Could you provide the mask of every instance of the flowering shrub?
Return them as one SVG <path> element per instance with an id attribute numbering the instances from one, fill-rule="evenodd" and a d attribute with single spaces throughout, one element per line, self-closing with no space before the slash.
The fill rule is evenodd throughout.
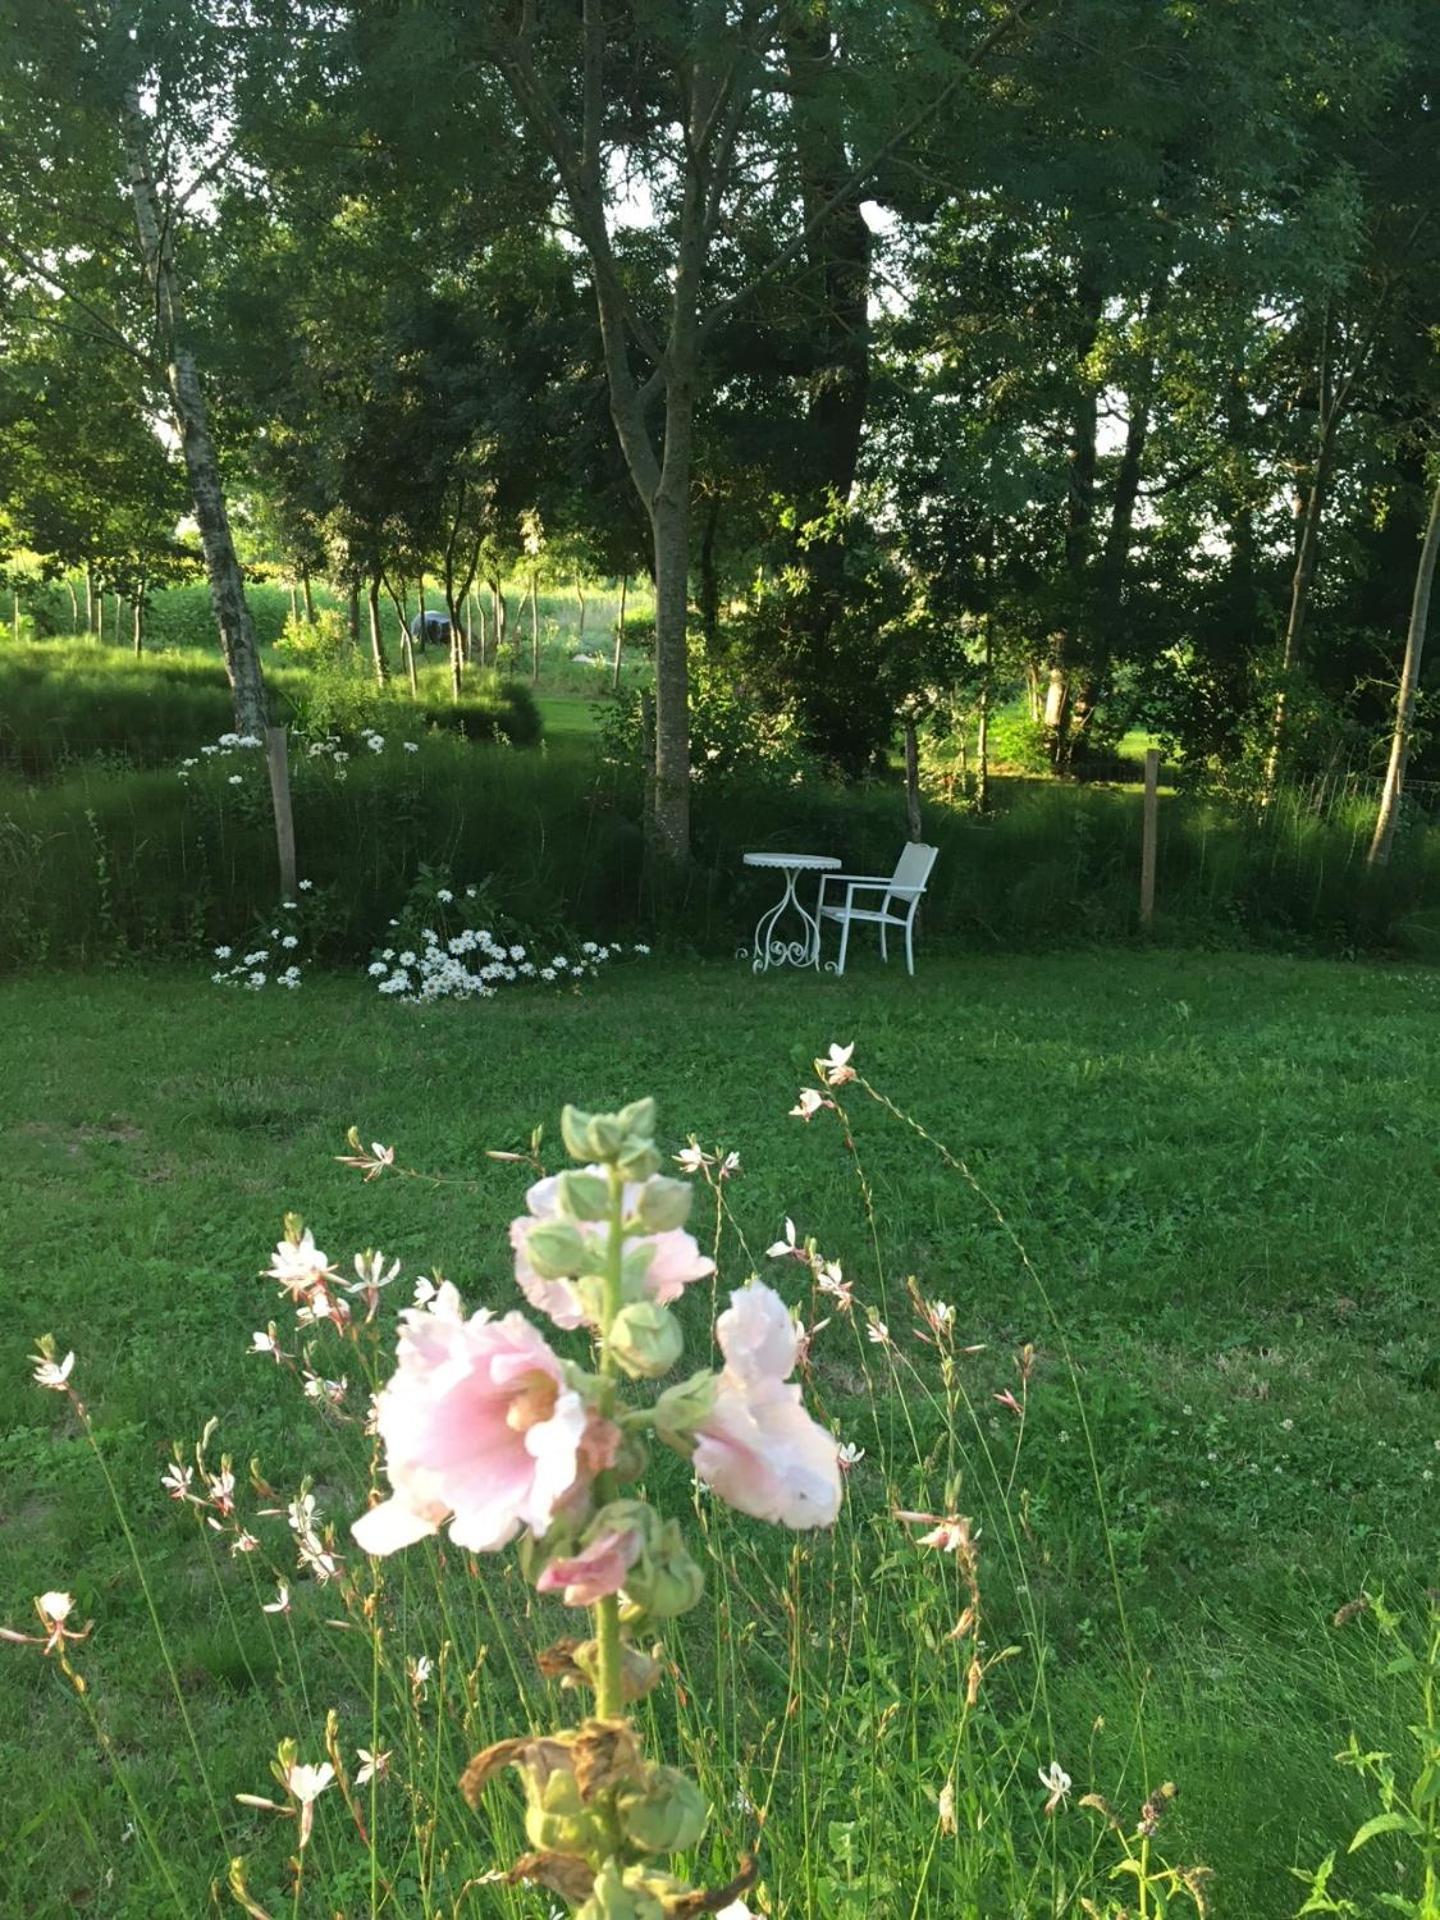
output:
<path id="1" fill-rule="evenodd" d="M 443 998 L 492 998 L 501 987 L 523 982 L 564 985 L 594 979 L 605 966 L 627 950 L 618 943 L 576 942 L 559 933 L 547 942 L 517 924 L 496 905 L 484 885 L 468 885 L 458 897 L 444 874 L 424 867 L 399 917 L 391 923 L 389 942 L 375 952 L 367 971 L 380 994 L 420 1004 Z M 651 951 L 645 944 L 633 944 L 628 951 L 643 958 Z"/>
<path id="2" fill-rule="evenodd" d="M 308 879 L 297 882 L 300 899 L 281 901 L 277 924 L 253 928 L 249 939 L 236 947 L 225 943 L 213 948 L 213 958 L 220 964 L 210 973 L 213 984 L 258 992 L 270 986 L 292 991 L 300 987 L 319 924 L 325 919 L 327 904 Z"/>

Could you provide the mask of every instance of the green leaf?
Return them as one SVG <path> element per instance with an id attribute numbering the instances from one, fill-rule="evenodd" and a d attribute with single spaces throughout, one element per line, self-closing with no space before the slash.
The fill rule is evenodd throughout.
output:
<path id="1" fill-rule="evenodd" d="M 1378 1814 L 1362 1825 L 1351 1841 L 1348 1852 L 1352 1854 L 1368 1843 L 1372 1839 L 1384 1833 L 1402 1832 L 1416 1838 L 1422 1831 L 1420 1824 L 1412 1815 L 1398 1810 Z"/>

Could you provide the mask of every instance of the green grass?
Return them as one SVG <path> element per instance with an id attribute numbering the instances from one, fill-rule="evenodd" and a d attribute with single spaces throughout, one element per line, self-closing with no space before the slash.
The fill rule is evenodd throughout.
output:
<path id="1" fill-rule="evenodd" d="M 1364 1587 L 1406 1596 L 1433 1580 L 1440 1526 L 1435 1174 L 1440 978 L 1420 971 L 1248 957 L 1122 954 L 925 960 L 914 984 L 868 965 L 846 979 L 752 980 L 743 967 L 634 966 L 585 994 L 411 1010 L 334 979 L 287 999 L 227 995 L 174 971 L 12 981 L 0 1046 L 9 1133 L 0 1251 L 10 1308 L 0 1340 L 0 1620 L 23 1626 L 33 1593 L 70 1586 L 96 1633 L 80 1657 L 108 1761 L 64 1682 L 26 1649 L 0 1648 L 0 1913 L 172 1913 L 123 1791 L 135 1788 L 191 1914 L 231 1853 L 246 1853 L 262 1903 L 284 1913 L 283 1837 L 230 1795 L 264 1790 L 275 1739 L 293 1731 L 314 1760 L 325 1707 L 342 1709 L 346 1746 L 371 1745 L 366 1683 L 326 1594 L 296 1580 L 295 1642 L 259 1611 L 267 1576 L 212 1552 L 158 1487 L 172 1440 L 255 1456 L 286 1498 L 308 1470 L 324 1511 L 342 1523 L 363 1496 L 356 1461 L 274 1367 L 246 1355 L 251 1330 L 282 1314 L 259 1270 L 286 1208 L 300 1208 L 332 1255 L 379 1244 L 414 1274 L 442 1269 L 473 1304 L 511 1304 L 504 1224 L 519 1208 L 525 1172 L 483 1159 L 545 1123 L 552 1166 L 558 1106 L 657 1094 L 664 1134 L 740 1150 L 721 1267 L 733 1285 L 755 1264 L 793 1300 L 807 1299 L 801 1268 L 762 1257 L 787 1215 L 836 1259 L 898 1340 L 895 1362 L 838 1318 L 816 1337 L 811 1397 L 865 1452 L 835 1539 L 792 1541 L 703 1509 L 718 1562 L 708 1602 L 673 1634 L 688 1691 L 660 1708 L 665 1731 L 720 1802 L 715 1875 L 753 1834 L 733 1788 L 765 1806 L 765 1910 L 810 1919 L 1070 1912 L 1091 1860 L 1092 1824 L 1075 1808 L 1044 1822 L 1035 1770 L 1052 1759 L 1129 1810 L 1162 1778 L 1182 1787 L 1166 1850 L 1215 1867 L 1214 1913 L 1256 1920 L 1292 1913 L 1302 1896 L 1286 1870 L 1346 1844 L 1362 1806 L 1332 1757 L 1353 1726 L 1368 1746 L 1403 1740 L 1393 1681 L 1378 1677 L 1363 1623 L 1335 1633 L 1328 1616 Z M 514 1651 L 535 1606 L 500 1560 L 468 1573 L 417 1551 L 394 1569 L 395 1636 L 408 1648 L 489 1648 L 475 1700 L 386 1725 L 450 1849 L 424 1903 L 408 1854 L 396 1861 L 394 1914 L 438 1910 L 513 1837 L 511 1787 L 492 1789 L 494 1829 L 463 1814 L 452 1786 L 467 1740 L 555 1710 Z M 963 1742 L 953 1573 L 889 1518 L 894 1504 L 944 1510 L 949 1498 L 978 1521 L 988 1649 L 1019 1651 L 990 1674 Z M 786 1115 L 817 1051 L 855 1039 L 857 1065 L 971 1166 L 1033 1263 L 961 1177 L 855 1089 L 846 1095 L 877 1224 L 878 1259 L 852 1157 L 830 1114 L 807 1126 Z M 147 1570 L 220 1823 L 217 1831 L 127 1549 L 93 1458 L 60 1399 L 22 1385 L 30 1340 L 47 1328 L 77 1353 L 76 1375 Z M 322 1806 L 304 1913 L 368 1913 L 368 1886 L 333 1799 Z M 948 1410 L 904 1299 L 905 1275 L 957 1308 L 959 1387 Z M 461 1184 L 363 1183 L 332 1160 L 350 1120 L 415 1166 L 462 1175 Z M 1349 1892 L 1399 1885 L 1387 1840 L 1341 1868 Z M 1038 1347 L 1024 1434 L 991 1395 L 1016 1386 L 1015 1351 Z M 482 1891 L 455 1911 L 543 1915 L 545 1901 Z M 955 1770 L 962 1830 L 936 1839 L 936 1795 Z M 268 1555 L 291 1567 L 284 1521 L 257 1522 Z M 564 1626 L 548 1603 L 534 1634 Z"/>

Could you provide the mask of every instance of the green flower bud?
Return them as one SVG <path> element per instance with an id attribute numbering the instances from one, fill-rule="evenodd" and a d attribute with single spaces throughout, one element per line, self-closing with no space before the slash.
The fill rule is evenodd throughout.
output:
<path id="1" fill-rule="evenodd" d="M 606 1163 L 615 1161 L 625 1145 L 627 1136 L 626 1129 L 615 1115 L 592 1115 L 589 1119 L 587 1134 L 590 1147 L 590 1158 Z"/>
<path id="2" fill-rule="evenodd" d="M 604 1319 L 606 1287 L 603 1276 L 592 1272 L 578 1276 L 573 1282 L 573 1289 L 578 1300 L 583 1316 L 592 1327 L 598 1327 Z"/>
<path id="3" fill-rule="evenodd" d="M 571 1169 L 563 1172 L 558 1176 L 557 1193 L 558 1204 L 562 1213 L 575 1220 L 587 1222 L 597 1222 L 607 1219 L 610 1207 L 609 1182 L 601 1176 L 585 1171 Z"/>
<path id="4" fill-rule="evenodd" d="M 530 1230 L 524 1241 L 524 1253 L 537 1274 L 551 1280 L 571 1277 L 592 1263 L 589 1249 L 578 1228 L 569 1221 L 555 1220 L 541 1223 Z"/>
<path id="5" fill-rule="evenodd" d="M 633 1379 L 658 1379 L 670 1371 L 678 1361 L 683 1350 L 683 1338 L 677 1318 L 667 1309 L 650 1300 L 638 1300 L 622 1308 L 613 1321 L 607 1337 L 607 1347 L 627 1376 Z"/>
<path id="6" fill-rule="evenodd" d="M 705 1800 L 698 1786 L 678 1769 L 662 1765 L 649 1769 L 641 1785 L 622 1789 L 616 1796 L 616 1813 L 625 1836 L 632 1844 L 648 1852 L 667 1854 L 685 1851 L 697 1844 L 704 1832 L 708 1815 Z"/>
<path id="7" fill-rule="evenodd" d="M 646 1182 L 639 1197 L 637 1212 L 640 1224 L 646 1233 L 657 1233 L 683 1227 L 689 1216 L 693 1197 L 692 1187 L 686 1182 L 658 1175 Z"/>
<path id="8" fill-rule="evenodd" d="M 653 1098 L 647 1097 L 624 1106 L 615 1118 L 624 1132 L 644 1141 L 653 1141 L 656 1121 L 656 1104 Z"/>
<path id="9" fill-rule="evenodd" d="M 631 1135 L 625 1137 L 617 1148 L 613 1157 L 626 1182 L 646 1182 L 657 1174 L 662 1163 L 660 1156 L 649 1139 Z"/>
<path id="10" fill-rule="evenodd" d="M 593 1156 L 590 1149 L 590 1125 L 592 1116 L 580 1109 L 567 1105 L 562 1109 L 561 1122 L 562 1139 L 567 1152 L 575 1159 L 582 1162 L 590 1160 Z"/>
<path id="11" fill-rule="evenodd" d="M 530 1844 L 539 1851 L 578 1854 L 586 1854 L 602 1846 L 606 1839 L 603 1823 L 582 1800 L 575 1773 L 563 1768 L 550 1773 L 542 1782 L 531 1772 L 524 1774 L 527 1803 L 525 1827 Z"/>
<path id="12" fill-rule="evenodd" d="M 623 1873 L 613 1858 L 606 1861 L 597 1876 L 588 1899 L 576 1912 L 575 1920 L 664 1920 L 665 1910 L 660 1900 L 640 1885 L 626 1885 L 631 1875 Z"/>
<path id="13" fill-rule="evenodd" d="M 687 1456 L 693 1451 L 695 1431 L 712 1412 L 716 1396 L 717 1376 L 709 1371 L 701 1371 L 667 1389 L 659 1396 L 654 1409 L 654 1425 L 657 1436 L 664 1442 Z"/>
<path id="14" fill-rule="evenodd" d="M 703 1595 L 704 1574 L 688 1552 L 678 1522 L 671 1520 L 663 1523 L 647 1543 L 645 1549 L 626 1577 L 625 1590 L 635 1607 L 654 1619 L 672 1618 L 691 1610 Z"/>

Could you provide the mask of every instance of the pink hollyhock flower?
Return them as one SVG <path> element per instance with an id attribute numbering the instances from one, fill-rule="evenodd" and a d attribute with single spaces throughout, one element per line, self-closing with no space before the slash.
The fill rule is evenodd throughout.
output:
<path id="1" fill-rule="evenodd" d="M 696 1428 L 693 1462 L 697 1475 L 738 1511 L 799 1530 L 834 1524 L 841 1501 L 841 1472 L 836 1441 L 810 1418 L 801 1404 L 801 1387 L 788 1381 L 799 1354 L 799 1333 L 781 1297 L 760 1282 L 731 1293 L 731 1305 L 717 1322 L 716 1334 L 727 1364 L 717 1381 L 714 1405 Z"/>
<path id="2" fill-rule="evenodd" d="M 642 1538 L 638 1528 L 609 1529 L 570 1558 L 553 1560 L 540 1576 L 536 1584 L 539 1592 L 561 1592 L 564 1604 L 575 1607 L 594 1605 L 601 1598 L 618 1592 L 641 1550 Z"/>
<path id="3" fill-rule="evenodd" d="M 517 1283 L 529 1303 L 563 1329 L 572 1330 L 585 1324 L 585 1314 L 571 1280 L 546 1278 L 537 1273 L 528 1258 L 527 1242 L 535 1227 L 560 1219 L 558 1207 L 559 1176 L 551 1176 L 533 1185 L 525 1195 L 529 1214 L 511 1222 L 510 1239 L 515 1254 Z M 662 1232 L 626 1237 L 623 1250 L 627 1259 L 643 1248 L 651 1252 L 645 1293 L 659 1304 L 668 1305 L 678 1299 L 686 1286 L 714 1273 L 714 1261 L 700 1253 L 695 1237 L 680 1227 Z M 607 1229 L 603 1225 L 576 1223 L 592 1257 L 590 1272 L 602 1273 L 605 1265 Z M 623 1202 L 627 1216 L 635 1212 L 643 1188 L 637 1183 L 626 1183 Z M 602 1179 L 606 1170 L 594 1165 L 584 1171 Z"/>
<path id="4" fill-rule="evenodd" d="M 403 1312 L 396 1372 L 378 1397 L 376 1417 L 393 1496 L 354 1521 L 351 1532 L 366 1553 L 388 1554 L 439 1530 L 448 1518 L 450 1538 L 472 1552 L 502 1549 L 524 1525 L 540 1536 L 548 1529 L 557 1504 L 575 1485 L 580 1473 L 579 1452 L 588 1420 L 581 1397 L 566 1385 L 560 1361 L 537 1331 L 516 1312 L 497 1319 L 486 1309 L 464 1319 L 454 1285 L 444 1283 L 428 1309 Z"/>

